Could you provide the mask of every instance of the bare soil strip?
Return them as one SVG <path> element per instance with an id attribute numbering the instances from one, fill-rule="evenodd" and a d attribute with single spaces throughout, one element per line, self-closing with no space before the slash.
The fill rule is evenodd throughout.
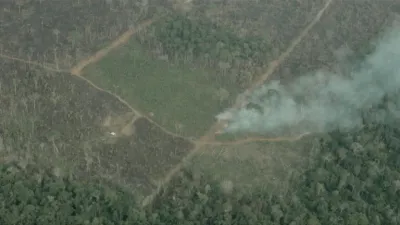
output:
<path id="1" fill-rule="evenodd" d="M 153 202 L 154 199 L 162 189 L 164 187 L 169 183 L 176 173 L 180 171 L 183 167 L 185 162 L 190 160 L 207 143 L 212 142 L 215 138 L 215 132 L 221 129 L 224 124 L 220 122 L 216 122 L 210 129 L 197 143 L 196 141 L 196 146 L 188 154 L 184 159 L 166 174 L 164 180 L 160 182 L 157 188 L 154 193 L 149 196 L 142 202 L 142 206 L 145 207 Z M 282 53 L 277 60 L 273 61 L 269 66 L 267 70 L 248 90 L 252 91 L 265 82 L 268 78 L 278 67 L 291 53 L 294 49 L 302 40 L 316 23 L 319 21 L 323 14 L 333 1 L 334 0 L 328 0 L 312 21 L 291 43 L 285 52 Z M 242 105 L 242 101 L 238 101 L 232 108 L 238 108 Z"/>
<path id="2" fill-rule="evenodd" d="M 136 33 L 140 31 L 150 25 L 156 20 L 154 19 L 150 19 L 138 25 L 138 27 L 130 29 L 124 33 L 111 43 L 111 44 L 95 53 L 95 54 L 81 61 L 75 66 L 70 70 L 71 74 L 78 76 L 80 76 L 83 69 L 88 65 L 94 63 L 98 61 L 108 54 L 109 52 L 123 44 L 127 43 L 132 36 Z"/>

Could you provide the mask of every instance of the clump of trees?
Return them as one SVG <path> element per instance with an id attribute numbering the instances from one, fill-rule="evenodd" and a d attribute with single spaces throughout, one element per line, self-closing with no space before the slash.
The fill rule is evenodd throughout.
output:
<path id="1" fill-rule="evenodd" d="M 204 19 L 190 18 L 182 14 L 173 14 L 158 22 L 148 31 L 150 35 L 139 36 L 139 40 L 144 42 L 159 54 L 168 56 L 168 59 L 181 62 L 190 63 L 195 61 L 196 65 L 202 65 L 206 67 L 217 69 L 221 73 L 225 75 L 229 74 L 233 80 L 240 81 L 241 76 L 250 76 L 254 73 L 261 72 L 262 67 L 270 60 L 268 56 L 271 47 L 267 40 L 257 36 L 245 37 L 239 37 L 232 31 L 226 28 L 220 27 L 208 20 Z"/>
<path id="2" fill-rule="evenodd" d="M 306 173 L 296 195 L 301 199 L 305 207 L 314 214 L 321 224 L 400 224 L 399 204 L 395 199 L 400 199 L 400 178 L 399 163 L 395 161 L 400 158 L 399 143 L 394 143 L 395 134 L 392 128 L 380 126 L 363 130 L 364 131 L 351 135 L 335 134 L 333 140 L 321 140 L 321 151 L 314 167 Z"/>
<path id="3" fill-rule="evenodd" d="M 60 177 L 55 175 L 49 171 L 40 171 L 37 167 L 30 165 L 25 169 L 13 164 L 0 165 L 0 224 L 5 225 L 13 225 L 20 224 L 28 225 L 79 224 L 91 225 L 120 224 L 141 224 L 143 217 L 135 207 L 135 200 L 128 194 L 115 188 L 109 188 L 99 183 L 82 183 L 70 178 Z"/>

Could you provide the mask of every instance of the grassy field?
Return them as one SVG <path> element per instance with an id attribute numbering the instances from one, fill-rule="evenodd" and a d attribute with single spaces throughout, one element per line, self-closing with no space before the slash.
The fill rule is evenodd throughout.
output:
<path id="1" fill-rule="evenodd" d="M 200 136 L 207 130 L 214 120 L 213 116 L 220 112 L 223 107 L 229 105 L 227 100 L 220 100 L 218 93 L 221 87 L 217 84 L 207 79 L 207 76 L 213 72 L 205 69 L 191 67 L 183 65 L 174 65 L 160 59 L 152 58 L 138 42 L 133 39 L 122 48 L 113 52 L 94 65 L 90 65 L 84 72 L 84 76 L 101 87 L 119 95 L 126 100 L 133 106 L 143 111 L 145 114 L 154 113 L 155 121 L 174 132 L 180 133 L 186 136 Z M 232 91 L 228 91 L 231 97 L 237 95 Z"/>

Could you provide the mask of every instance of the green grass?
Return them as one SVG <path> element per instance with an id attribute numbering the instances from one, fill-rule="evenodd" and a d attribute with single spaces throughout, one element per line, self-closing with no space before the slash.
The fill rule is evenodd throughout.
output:
<path id="1" fill-rule="evenodd" d="M 214 121 L 214 116 L 230 104 L 229 100 L 222 103 L 216 97 L 216 92 L 222 86 L 206 78 L 213 72 L 205 69 L 199 69 L 184 65 L 173 65 L 165 61 L 153 58 L 146 51 L 146 49 L 133 39 L 126 45 L 112 52 L 97 63 L 89 66 L 84 70 L 84 76 L 102 88 L 109 90 L 123 98 L 133 106 L 143 113 L 154 112 L 154 120 L 171 131 L 175 131 L 175 124 L 179 123 L 183 125 L 181 132 L 186 136 L 190 136 L 197 137 L 203 135 Z M 234 88 L 225 87 L 230 93 L 230 97 L 235 97 Z"/>

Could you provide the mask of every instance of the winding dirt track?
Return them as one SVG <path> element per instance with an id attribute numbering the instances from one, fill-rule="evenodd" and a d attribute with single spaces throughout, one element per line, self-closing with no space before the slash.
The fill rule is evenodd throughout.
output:
<path id="1" fill-rule="evenodd" d="M 214 141 L 216 132 L 223 128 L 224 123 L 220 122 L 216 122 L 210 129 L 197 143 L 196 141 L 196 146 L 186 156 L 179 164 L 172 169 L 165 175 L 165 179 L 159 184 L 156 190 L 153 194 L 149 196 L 143 201 L 142 206 L 144 207 L 152 203 L 155 197 L 162 189 L 165 186 L 169 183 L 176 173 L 180 171 L 183 167 L 186 161 L 188 161 L 193 157 L 207 144 L 218 143 Z M 286 51 L 281 54 L 278 59 L 272 62 L 268 67 L 266 71 L 247 91 L 252 91 L 264 83 L 269 77 L 278 67 L 291 53 L 294 49 L 303 39 L 314 26 L 319 21 L 326 10 L 331 4 L 334 0 L 327 0 L 324 6 L 318 13 L 308 26 L 292 41 Z M 231 107 L 233 108 L 238 108 L 244 103 L 240 101 L 236 101 L 236 104 Z M 302 134 L 300 138 L 304 136 L 306 134 Z M 243 140 L 242 139 L 242 143 L 247 141 Z"/>

